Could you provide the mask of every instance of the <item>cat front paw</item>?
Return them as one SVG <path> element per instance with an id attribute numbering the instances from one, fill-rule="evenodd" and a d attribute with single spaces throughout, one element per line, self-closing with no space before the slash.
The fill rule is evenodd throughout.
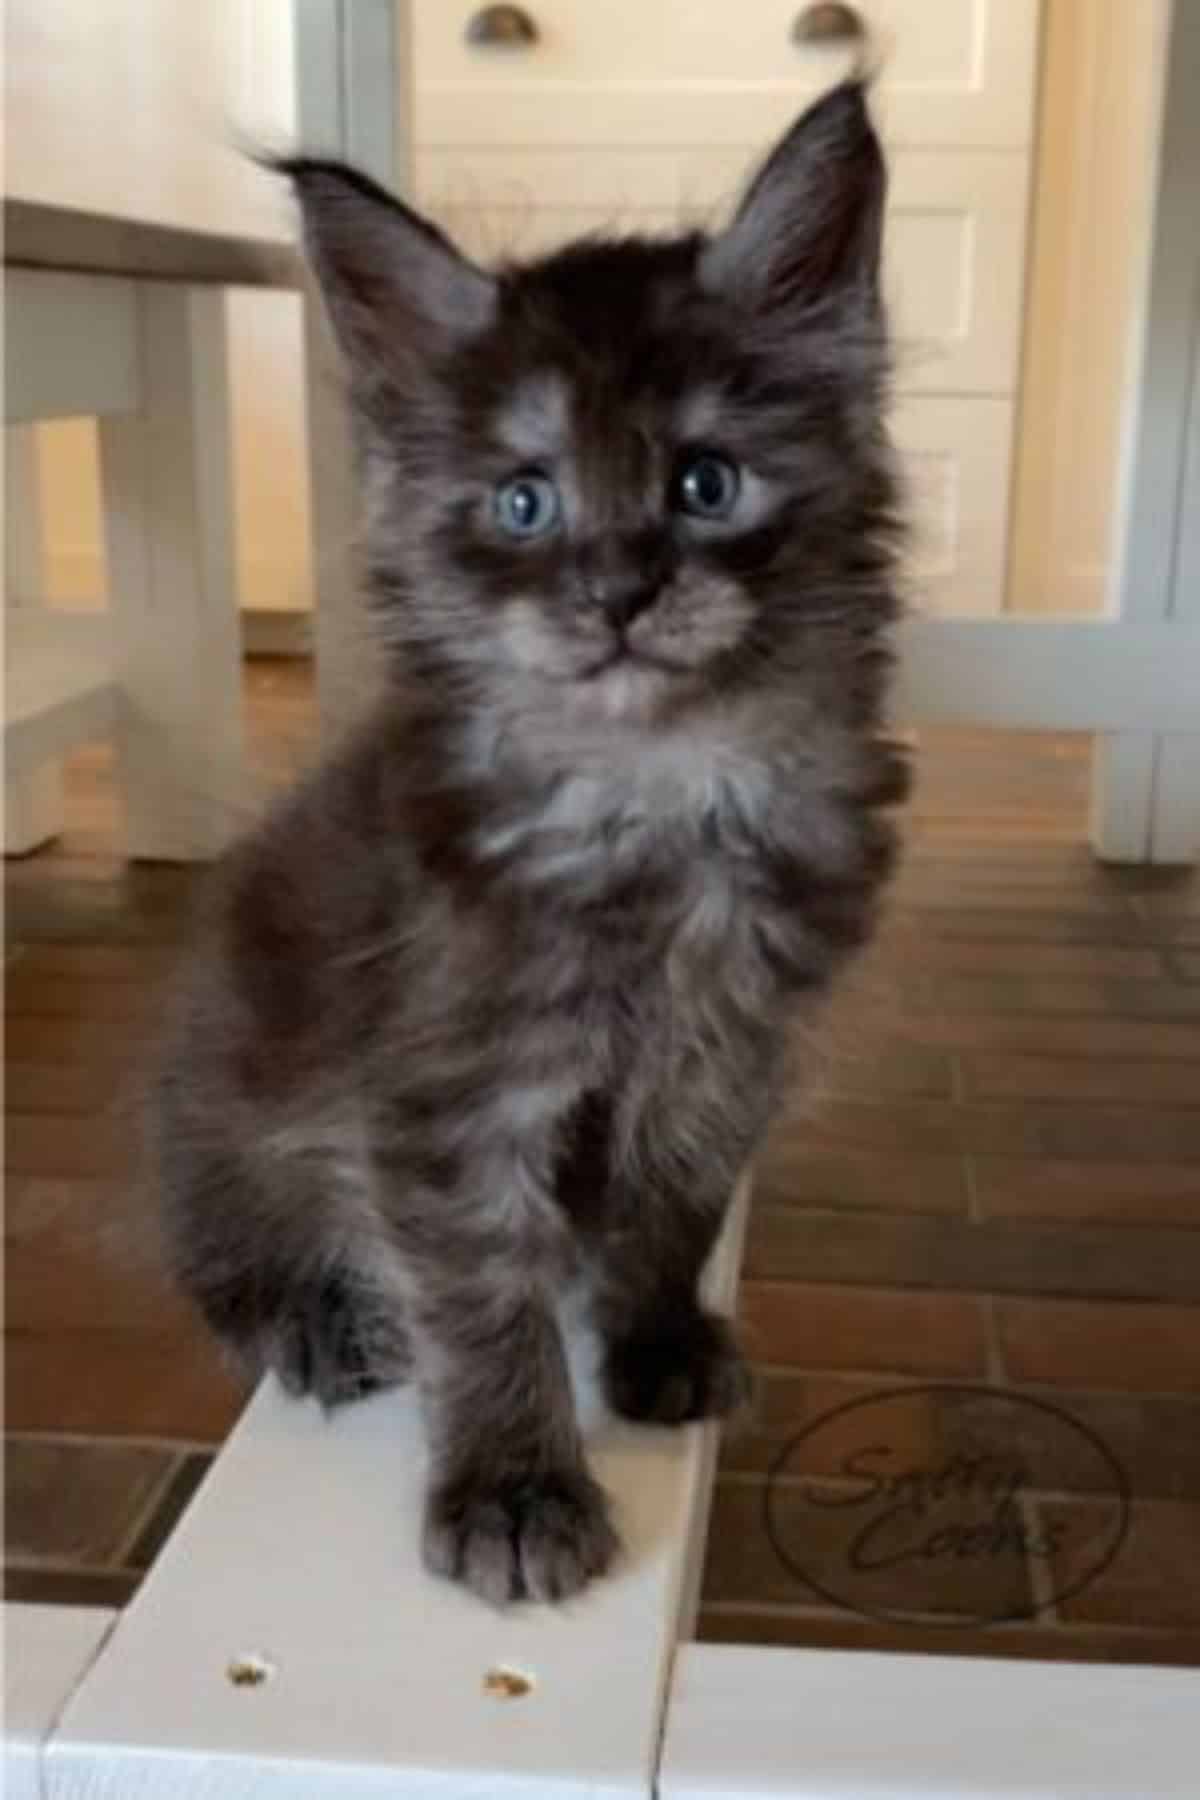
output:
<path id="1" fill-rule="evenodd" d="M 608 1570 L 620 1549 L 603 1489 L 581 1468 L 494 1477 L 480 1470 L 437 1485 L 428 1499 L 423 1538 L 424 1561 L 432 1572 L 461 1582 L 486 1602 L 499 1607 L 519 1600 L 564 1601 Z"/>
<path id="2" fill-rule="evenodd" d="M 750 1398 L 750 1377 L 728 1321 L 697 1309 L 669 1321 L 645 1327 L 609 1343 L 605 1366 L 605 1385 L 610 1406 L 621 1416 L 638 1422 L 674 1425 L 733 1413 Z"/>

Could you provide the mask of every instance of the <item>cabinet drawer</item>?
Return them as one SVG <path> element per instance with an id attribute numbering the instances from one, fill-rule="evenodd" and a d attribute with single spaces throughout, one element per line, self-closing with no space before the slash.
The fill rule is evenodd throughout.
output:
<path id="1" fill-rule="evenodd" d="M 887 247 L 887 286 L 898 344 L 897 385 L 906 392 L 1011 394 L 1016 385 L 1023 286 L 1023 241 L 1029 158 L 1018 153 L 893 152 Z M 456 150 L 418 146 L 413 160 L 416 197 L 472 254 L 485 260 L 534 254 L 579 233 L 608 228 L 664 232 L 682 222 L 711 223 L 723 215 L 756 158 L 753 150 Z"/>
<path id="2" fill-rule="evenodd" d="M 527 0 L 526 10 L 538 29 L 537 41 L 523 48 L 493 48 L 468 41 L 468 24 L 480 8 L 468 0 L 412 0 L 415 137 L 419 143 L 738 144 L 782 128 L 801 105 L 843 74 L 849 63 L 844 50 L 796 44 L 791 31 L 804 0 L 744 0 L 736 7 L 683 0 Z M 862 0 L 858 8 L 887 58 L 877 91 L 885 133 L 898 143 L 1020 147 L 1030 142 L 1039 0 Z"/>
<path id="3" fill-rule="evenodd" d="M 921 613 L 989 615 L 1004 611 L 1007 568 L 1007 530 L 1015 406 L 1010 400 L 900 396 L 893 412 L 892 431 L 905 474 L 913 533 L 907 561 L 909 601 Z"/>

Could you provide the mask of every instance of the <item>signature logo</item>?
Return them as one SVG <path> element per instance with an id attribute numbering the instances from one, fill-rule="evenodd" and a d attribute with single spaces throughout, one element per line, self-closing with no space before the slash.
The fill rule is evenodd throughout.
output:
<path id="1" fill-rule="evenodd" d="M 1088 1587 L 1113 1561 L 1128 1530 L 1130 1491 L 1123 1469 L 1093 1430 L 1050 1401 L 973 1386 L 948 1384 L 891 1390 L 862 1396 L 824 1413 L 786 1443 L 771 1467 L 764 1493 L 764 1525 L 775 1554 L 786 1571 L 827 1600 L 877 1620 L 965 1626 L 1031 1618 Z"/>

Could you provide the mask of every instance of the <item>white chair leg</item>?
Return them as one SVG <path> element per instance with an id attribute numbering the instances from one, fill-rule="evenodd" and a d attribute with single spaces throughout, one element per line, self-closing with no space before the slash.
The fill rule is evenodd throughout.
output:
<path id="1" fill-rule="evenodd" d="M 1152 733 L 1134 731 L 1099 735 L 1095 740 L 1092 779 L 1090 836 L 1093 852 L 1101 861 L 1116 863 L 1142 863 L 1149 860 L 1154 789 L 1155 741 Z"/>
<path id="2" fill-rule="evenodd" d="M 6 606 L 10 608 L 40 606 L 44 598 L 44 551 L 35 426 L 9 427 L 5 443 L 5 554 Z M 62 769 L 56 762 L 5 782 L 4 854 L 25 855 L 59 835 L 63 825 Z"/>
<path id="3" fill-rule="evenodd" d="M 1097 857 L 1107 862 L 1185 865 L 1200 859 L 1200 734 L 1178 733 L 1163 735 L 1132 732 L 1100 736 L 1097 740 L 1093 776 L 1091 842 Z"/>
<path id="4" fill-rule="evenodd" d="M 118 732 L 119 779 L 124 803 L 127 854 L 135 858 L 202 861 L 220 852 L 236 825 L 243 786 L 241 659 L 233 538 L 230 424 L 224 296 L 220 289 L 148 282 L 137 289 L 143 405 L 138 414 L 104 419 L 100 426 L 100 456 L 115 663 L 122 701 Z"/>

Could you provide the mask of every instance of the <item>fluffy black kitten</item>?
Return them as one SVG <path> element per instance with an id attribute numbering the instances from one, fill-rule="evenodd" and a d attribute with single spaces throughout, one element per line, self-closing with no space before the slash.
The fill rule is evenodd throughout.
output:
<path id="1" fill-rule="evenodd" d="M 437 230 L 349 168 L 303 158 L 285 165 L 300 198 L 309 250 L 348 369 L 366 499 L 370 589 L 389 680 L 373 716 L 230 858 L 210 939 L 192 968 L 157 1087 L 156 1139 L 174 1267 L 217 1331 L 292 1389 L 334 1404 L 414 1372 L 426 1406 L 434 1465 L 424 1538 L 427 1563 L 492 1600 L 563 1598 L 603 1571 L 617 1548 L 604 1494 L 586 1470 L 555 1312 L 567 1283 L 586 1282 L 611 1404 L 626 1417 L 675 1423 L 729 1410 L 743 1390 L 743 1370 L 727 1324 L 700 1309 L 696 1287 L 732 1189 L 772 1110 L 790 1023 L 811 1013 L 838 966 L 868 936 L 894 838 L 881 813 L 902 795 L 903 766 L 879 730 L 893 600 L 894 480 L 881 420 L 887 359 L 878 283 L 885 172 L 859 83 L 822 99 L 775 149 L 724 232 L 658 241 L 582 241 L 535 263 L 488 273 L 466 262 Z"/>

